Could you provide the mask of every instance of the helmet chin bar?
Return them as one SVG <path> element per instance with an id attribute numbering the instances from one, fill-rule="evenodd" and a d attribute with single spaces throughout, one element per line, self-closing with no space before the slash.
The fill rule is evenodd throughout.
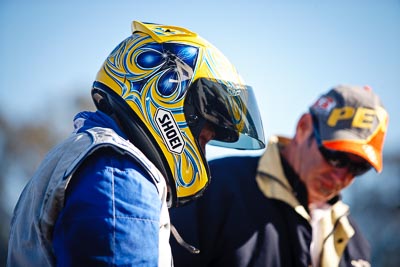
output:
<path id="1" fill-rule="evenodd" d="M 129 107 L 127 103 L 121 99 L 121 97 L 111 90 L 102 88 L 103 89 L 94 88 L 92 91 L 92 96 L 96 106 L 99 110 L 117 119 L 117 122 L 120 126 L 122 130 L 127 136 L 130 142 L 136 146 L 159 170 L 166 180 L 167 188 L 167 201 L 168 207 L 175 206 L 177 201 L 174 196 L 176 196 L 175 192 L 174 180 L 172 177 L 171 171 L 166 169 L 165 166 L 168 166 L 167 162 L 163 155 L 162 151 L 154 145 L 156 143 L 148 132 L 146 128 L 142 126 L 140 121 Z M 103 84 L 102 87 L 106 87 Z"/>

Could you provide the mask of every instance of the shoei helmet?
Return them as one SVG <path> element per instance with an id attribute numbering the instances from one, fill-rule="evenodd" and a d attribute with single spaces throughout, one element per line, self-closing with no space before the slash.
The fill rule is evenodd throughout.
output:
<path id="1" fill-rule="evenodd" d="M 128 138 L 136 146 L 152 161 L 165 177 L 169 192 L 168 201 L 170 206 L 177 206 L 195 198 L 200 195 L 209 182 L 210 178 L 207 161 L 198 141 L 200 132 L 206 121 L 212 125 L 215 131 L 215 145 L 244 149 L 259 149 L 264 147 L 264 135 L 258 109 L 251 87 L 246 86 L 234 67 L 219 50 L 195 33 L 180 27 L 133 21 L 132 26 L 132 35 L 123 41 L 111 52 L 98 73 L 92 89 L 92 95 L 97 108 L 109 114 L 115 114 Z"/>

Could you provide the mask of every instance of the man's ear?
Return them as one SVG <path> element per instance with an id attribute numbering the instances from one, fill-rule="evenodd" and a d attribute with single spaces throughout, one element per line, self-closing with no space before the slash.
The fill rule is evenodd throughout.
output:
<path id="1" fill-rule="evenodd" d="M 294 138 L 295 142 L 297 143 L 301 143 L 308 139 L 313 132 L 313 126 L 312 117 L 310 113 L 306 113 L 302 115 L 299 120 L 296 127 L 296 132 Z"/>

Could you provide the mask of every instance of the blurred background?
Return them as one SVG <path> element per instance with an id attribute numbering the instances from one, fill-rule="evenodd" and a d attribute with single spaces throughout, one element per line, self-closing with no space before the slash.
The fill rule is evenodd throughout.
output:
<path id="1" fill-rule="evenodd" d="M 183 26 L 198 33 L 219 48 L 236 66 L 248 84 L 253 86 L 262 115 L 266 136 L 277 134 L 292 136 L 298 118 L 319 95 L 337 84 L 369 85 L 381 98 L 390 115 L 389 128 L 384 149 L 384 171 L 379 175 L 372 171 L 356 179 L 354 184 L 344 192 L 344 201 L 352 206 L 352 213 L 371 244 L 373 251 L 372 266 L 400 266 L 400 130 L 400 90 L 400 0 L 338 0 L 334 1 L 312 0 L 297 1 L 293 0 L 257 0 L 149 1 L 49 1 L 0 0 L 0 143 L 0 266 L 5 265 L 10 218 L 17 199 L 27 181 L 50 148 L 69 135 L 72 129 L 72 117 L 82 109 L 94 110 L 90 95 L 91 85 L 103 61 L 116 45 L 130 34 L 131 21 L 135 20 Z M 249 153 L 207 147 L 209 159 L 226 155 Z"/>

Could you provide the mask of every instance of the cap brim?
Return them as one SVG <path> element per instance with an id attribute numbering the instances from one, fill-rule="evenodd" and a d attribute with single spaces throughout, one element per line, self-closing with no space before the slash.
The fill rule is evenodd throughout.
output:
<path id="1" fill-rule="evenodd" d="M 334 141 L 323 141 L 324 147 L 334 150 L 341 151 L 354 154 L 362 158 L 371 164 L 371 165 L 379 174 L 382 170 L 382 156 L 381 151 L 377 151 L 372 145 L 365 143 L 361 142 L 357 142 L 353 140 L 336 140 Z"/>

